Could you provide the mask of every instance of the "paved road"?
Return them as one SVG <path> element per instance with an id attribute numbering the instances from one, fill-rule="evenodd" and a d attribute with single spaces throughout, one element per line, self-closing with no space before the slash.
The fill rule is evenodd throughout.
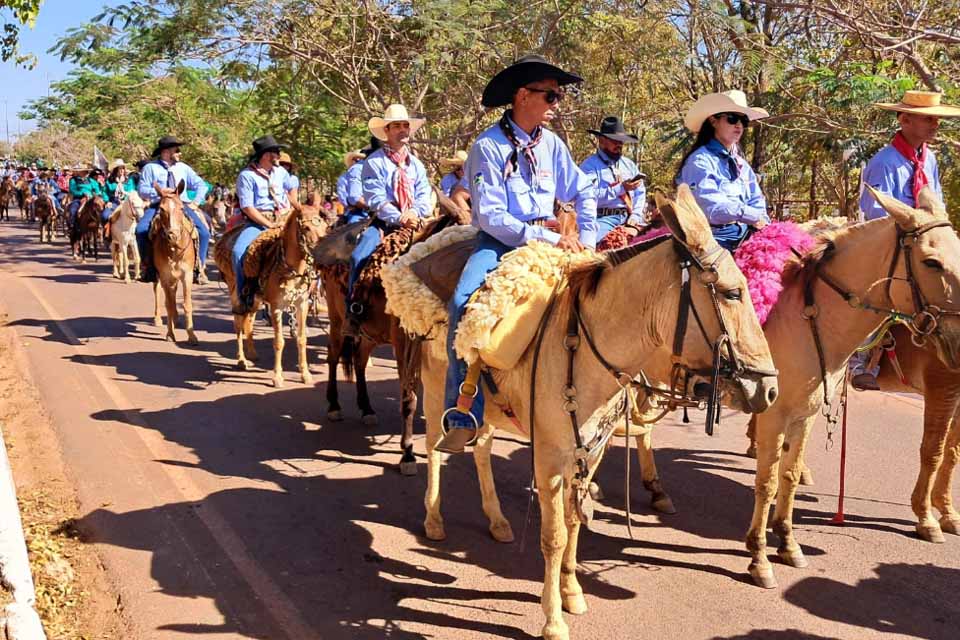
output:
<path id="1" fill-rule="evenodd" d="M 195 290 L 199 347 L 172 346 L 153 325 L 150 288 L 112 280 L 108 263 L 77 265 L 67 259 L 64 242 L 42 247 L 20 222 L 0 224 L 0 302 L 20 336 L 78 488 L 84 514 L 80 525 L 94 541 L 142 638 L 452 638 L 534 638 L 543 624 L 538 602 L 542 575 L 536 507 L 524 536 L 529 451 L 509 439 L 496 443 L 494 464 L 505 513 L 514 525 L 518 542 L 502 546 L 487 536 L 471 457 L 457 456 L 446 464 L 443 501 L 449 540 L 436 544 L 422 537 L 424 474 L 404 479 L 391 466 L 397 459 L 396 379 L 389 351 L 378 352 L 369 383 L 381 425 L 365 428 L 351 409 L 344 424 L 325 421 L 322 382 L 311 388 L 297 384 L 292 344 L 286 353 L 287 387 L 271 389 L 267 370 L 235 371 L 227 297 L 215 284 Z M 649 511 L 639 480 L 634 478 L 634 541 L 626 533 L 622 504 L 623 466 L 606 463 L 606 501 L 597 508 L 595 525 L 581 536 L 580 570 L 590 612 L 569 620 L 573 638 L 885 638 L 960 638 L 960 537 L 932 546 L 915 538 L 908 496 L 918 464 L 921 403 L 917 398 L 879 394 L 852 396 L 847 527 L 828 524 L 836 505 L 838 450 L 825 451 L 823 426 L 814 433 L 809 460 L 818 482 L 799 496 L 798 532 L 811 563 L 804 571 L 775 566 L 781 589 L 765 592 L 748 584 L 743 539 L 752 506 L 752 461 L 742 456 L 744 418 L 726 415 L 719 437 L 707 438 L 699 423 L 666 422 L 657 432 L 659 469 L 681 513 L 665 517 Z M 324 335 L 312 327 L 309 357 L 318 380 L 324 379 Z M 270 332 L 261 322 L 257 330 L 258 347 L 271 365 Z M 353 393 L 347 388 L 345 407 L 352 407 Z"/>

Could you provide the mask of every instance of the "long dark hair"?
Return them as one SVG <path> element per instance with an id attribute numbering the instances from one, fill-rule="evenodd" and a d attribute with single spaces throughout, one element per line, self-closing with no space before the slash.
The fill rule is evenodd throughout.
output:
<path id="1" fill-rule="evenodd" d="M 715 136 L 715 129 L 709 118 L 704 120 L 692 146 L 686 152 L 682 158 L 677 168 L 674 178 L 674 185 L 679 183 L 680 177 L 685 164 L 688 159 L 696 150 L 710 142 Z"/>

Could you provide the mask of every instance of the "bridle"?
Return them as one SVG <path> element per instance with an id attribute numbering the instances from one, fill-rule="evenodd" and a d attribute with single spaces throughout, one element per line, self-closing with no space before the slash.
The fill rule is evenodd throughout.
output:
<path id="1" fill-rule="evenodd" d="M 165 238 L 170 249 L 170 256 L 177 260 L 181 259 L 193 242 L 192 236 L 193 222 L 183 209 L 183 203 L 175 202 L 174 207 L 180 206 L 180 224 L 174 227 L 172 217 L 175 211 L 162 208 L 163 201 L 168 199 L 178 201 L 179 197 L 175 196 L 163 196 L 157 206 L 157 225 Z M 182 241 L 186 234 L 186 242 Z"/>

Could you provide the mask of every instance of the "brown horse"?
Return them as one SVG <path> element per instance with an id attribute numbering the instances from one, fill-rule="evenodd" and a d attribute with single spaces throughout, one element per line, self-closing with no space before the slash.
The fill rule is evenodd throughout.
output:
<path id="1" fill-rule="evenodd" d="M 183 305 L 189 345 L 199 344 L 193 328 L 192 288 L 194 268 L 197 262 L 197 252 L 194 240 L 196 230 L 190 217 L 185 214 L 180 196 L 186 185 L 181 180 L 176 189 L 157 189 L 160 199 L 150 230 L 150 241 L 152 245 L 154 264 L 158 274 L 153 286 L 155 303 L 154 326 L 161 326 L 160 311 L 161 288 L 166 302 L 167 328 L 166 339 L 176 342 L 175 328 L 178 318 L 176 299 L 178 283 L 182 283 L 184 295 Z"/>
<path id="2" fill-rule="evenodd" d="M 10 200 L 14 195 L 16 188 L 11 176 L 5 176 L 0 184 L 0 220 L 10 220 L 9 211 Z"/>
<path id="3" fill-rule="evenodd" d="M 22 220 L 27 220 L 31 222 L 35 219 L 33 209 L 34 197 L 30 187 L 30 183 L 25 180 L 21 180 L 17 186 Z"/>
<path id="4" fill-rule="evenodd" d="M 306 353 L 307 334 L 306 322 L 309 293 L 314 277 L 312 251 L 326 231 L 327 222 L 321 213 L 319 205 L 292 203 L 294 212 L 287 216 L 281 228 L 264 232 L 276 237 L 260 240 L 267 243 L 260 252 L 260 285 L 252 307 L 244 314 L 234 314 L 237 349 L 238 366 L 245 370 L 252 366 L 245 353 L 255 360 L 257 356 L 252 337 L 254 319 L 261 305 L 265 303 L 269 306 L 274 334 L 274 366 L 273 385 L 280 388 L 283 384 L 282 355 L 284 344 L 282 315 L 285 311 L 293 309 L 296 315 L 298 358 L 299 370 L 303 384 L 312 384 Z M 240 305 L 231 255 L 238 233 L 227 233 L 214 246 L 215 261 L 228 286 L 233 307 Z"/>
<path id="5" fill-rule="evenodd" d="M 71 233 L 70 241 L 74 259 L 85 261 L 88 256 L 92 256 L 97 261 L 99 257 L 99 251 L 101 214 L 105 205 L 104 200 L 98 196 L 91 198 L 87 197 L 79 209 Z"/>
<path id="6" fill-rule="evenodd" d="M 40 242 L 53 242 L 53 232 L 54 224 L 57 213 L 52 197 L 49 193 L 46 185 L 41 185 L 38 189 L 38 195 L 34 206 L 35 210 L 35 216 L 39 222 L 40 234 Z"/>

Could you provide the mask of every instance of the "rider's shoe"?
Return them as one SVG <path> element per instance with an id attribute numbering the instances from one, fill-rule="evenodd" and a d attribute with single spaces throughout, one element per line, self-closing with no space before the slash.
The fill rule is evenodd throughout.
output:
<path id="1" fill-rule="evenodd" d="M 194 271 L 194 284 L 201 285 L 206 285 L 209 281 L 207 277 L 204 269 L 199 269 Z"/>
<path id="2" fill-rule="evenodd" d="M 466 446 L 472 443 L 476 439 L 477 430 L 471 426 L 467 428 L 449 428 L 447 432 L 435 446 L 434 449 L 443 453 L 454 454 L 464 452 Z"/>
<path id="3" fill-rule="evenodd" d="M 874 375 L 868 372 L 865 372 L 854 375 L 851 379 L 851 383 L 854 389 L 858 391 L 879 391 L 880 389 L 877 379 Z"/>
<path id="4" fill-rule="evenodd" d="M 140 282 L 153 283 L 157 281 L 157 273 L 156 268 L 151 265 L 146 265 L 143 269 L 139 279 Z"/>

